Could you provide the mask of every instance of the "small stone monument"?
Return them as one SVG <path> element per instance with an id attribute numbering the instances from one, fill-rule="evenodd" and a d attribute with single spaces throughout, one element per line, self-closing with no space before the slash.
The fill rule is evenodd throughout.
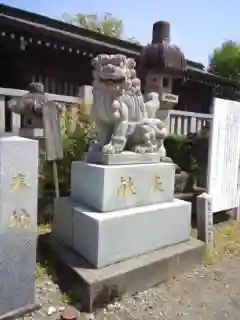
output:
<path id="1" fill-rule="evenodd" d="M 197 237 L 204 242 L 205 242 L 208 247 L 209 251 L 212 253 L 214 242 L 213 212 L 212 203 L 212 196 L 206 193 L 201 193 L 197 198 Z"/>
<path id="2" fill-rule="evenodd" d="M 84 273 L 83 278 L 91 286 L 94 282 L 104 278 L 103 273 L 110 269 L 108 276 L 113 277 L 114 272 L 118 274 L 121 268 L 119 264 L 132 258 L 153 252 L 162 248 L 172 246 L 183 242 L 189 243 L 191 227 L 191 204 L 181 200 L 174 199 L 174 189 L 175 167 L 173 163 L 160 162 L 166 156 L 163 142 L 167 132 L 164 124 L 160 119 L 156 119 L 156 112 L 159 107 L 159 100 L 158 93 L 152 92 L 151 97 L 146 104 L 141 93 L 141 85 L 135 70 L 135 61 L 123 55 L 102 55 L 93 58 L 94 75 L 92 116 L 98 129 L 98 136 L 91 146 L 84 161 L 77 161 L 72 163 L 71 179 L 71 194 L 69 198 L 60 198 L 56 200 L 53 228 L 53 236 L 66 246 L 73 249 L 79 256 L 83 256 L 93 268 L 100 269 L 101 274 L 92 276 L 94 271 Z M 87 294 L 95 296 L 102 284 L 95 290 L 88 289 Z M 145 266 L 147 260 L 146 255 L 135 269 Z M 87 303 L 91 309 L 94 300 L 92 296 Z M 142 280 L 134 275 L 134 284 Z M 151 284 L 156 283 L 156 278 L 151 280 Z M 133 268 L 134 264 L 132 261 L 129 268 Z M 153 257 L 147 261 L 155 261 Z M 76 272 L 78 267 L 73 267 Z"/>
<path id="3" fill-rule="evenodd" d="M 0 137 L 0 190 L 1 194 L 0 211 L 0 314 L 0 319 L 9 319 L 26 312 L 31 311 L 36 307 L 35 298 L 35 278 L 36 256 L 37 222 L 38 173 L 38 141 L 13 136 L 11 137 Z"/>

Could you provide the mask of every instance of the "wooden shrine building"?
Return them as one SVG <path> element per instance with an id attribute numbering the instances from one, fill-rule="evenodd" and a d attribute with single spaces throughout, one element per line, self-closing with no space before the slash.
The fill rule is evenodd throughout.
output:
<path id="1" fill-rule="evenodd" d="M 30 81 L 39 81 L 44 84 L 46 92 L 72 96 L 78 96 L 80 85 L 92 85 L 91 58 L 100 53 L 121 53 L 134 58 L 138 61 L 138 57 L 142 49 L 140 45 L 113 38 L 60 21 L 4 5 L 0 5 L 0 87 L 9 88 L 26 89 Z M 214 75 L 207 72 L 202 64 L 188 60 L 186 69 L 182 75 L 182 79 L 174 84 L 174 92 L 179 95 L 179 102 L 176 108 L 182 110 L 197 112 L 208 113 L 213 96 L 217 96 L 234 99 L 236 93 L 240 87 L 238 83 Z"/>

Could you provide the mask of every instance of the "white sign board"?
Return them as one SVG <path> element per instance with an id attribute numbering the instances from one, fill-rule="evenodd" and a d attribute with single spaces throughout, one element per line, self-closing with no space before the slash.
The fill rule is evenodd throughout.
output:
<path id="1" fill-rule="evenodd" d="M 208 191 L 212 198 L 212 210 L 215 212 L 231 209 L 239 206 L 240 196 L 240 115 L 240 102 L 221 99 L 217 98 L 214 100 L 213 111 L 213 120 L 211 134 L 209 153 L 208 172 Z"/>

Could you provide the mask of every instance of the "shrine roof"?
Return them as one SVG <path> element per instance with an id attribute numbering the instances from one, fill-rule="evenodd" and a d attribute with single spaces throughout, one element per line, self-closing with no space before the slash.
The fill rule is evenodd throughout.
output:
<path id="1" fill-rule="evenodd" d="M 189 80 L 193 81 L 202 82 L 210 84 L 217 86 L 225 86 L 232 87 L 235 89 L 240 89 L 240 83 L 217 75 L 207 71 L 206 67 L 202 69 L 194 67 L 188 64 L 183 74 L 184 77 Z"/>
<path id="2" fill-rule="evenodd" d="M 11 7 L 0 3 L 0 25 L 5 24 L 20 27 L 23 31 L 25 30 L 34 29 L 39 32 L 43 35 L 50 34 L 58 39 L 64 39 L 68 38 L 77 41 L 84 42 L 95 45 L 99 45 L 107 48 L 116 50 L 124 54 L 138 55 L 142 48 L 140 45 L 126 41 L 104 35 L 100 33 L 85 29 L 65 22 L 34 13 L 25 11 L 17 8 Z"/>
<path id="3" fill-rule="evenodd" d="M 34 31 L 42 36 L 50 35 L 57 41 L 69 41 L 89 44 L 124 54 L 133 56 L 137 59 L 144 46 L 138 44 L 111 37 L 58 20 L 54 19 L 38 14 L 1 4 L 0 5 L 0 25 L 7 25 L 23 31 Z M 189 60 L 186 60 L 187 66 L 185 70 L 182 74 L 185 78 L 193 81 L 204 82 L 213 85 L 222 85 L 231 86 L 236 88 L 240 88 L 240 84 L 237 82 L 229 80 L 208 72 L 201 63 Z"/>

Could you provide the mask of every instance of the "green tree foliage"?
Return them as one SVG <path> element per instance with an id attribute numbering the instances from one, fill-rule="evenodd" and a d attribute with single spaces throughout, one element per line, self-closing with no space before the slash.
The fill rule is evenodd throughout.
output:
<path id="1" fill-rule="evenodd" d="M 221 46 L 221 47 L 215 49 L 211 57 L 210 58 L 209 67 L 209 71 L 226 78 L 228 78 L 232 80 L 240 80 L 240 44 L 236 42 L 230 41 L 225 41 Z"/>
<path id="2" fill-rule="evenodd" d="M 124 35 L 124 28 L 122 20 L 118 19 L 115 17 L 110 13 L 106 13 L 101 17 L 96 14 L 86 14 L 78 13 L 74 15 L 63 14 L 63 20 L 69 23 L 71 23 L 77 26 L 103 34 L 107 36 L 125 40 L 131 42 L 138 44 L 141 44 L 134 37 L 128 38 L 124 38 L 123 33 Z"/>

